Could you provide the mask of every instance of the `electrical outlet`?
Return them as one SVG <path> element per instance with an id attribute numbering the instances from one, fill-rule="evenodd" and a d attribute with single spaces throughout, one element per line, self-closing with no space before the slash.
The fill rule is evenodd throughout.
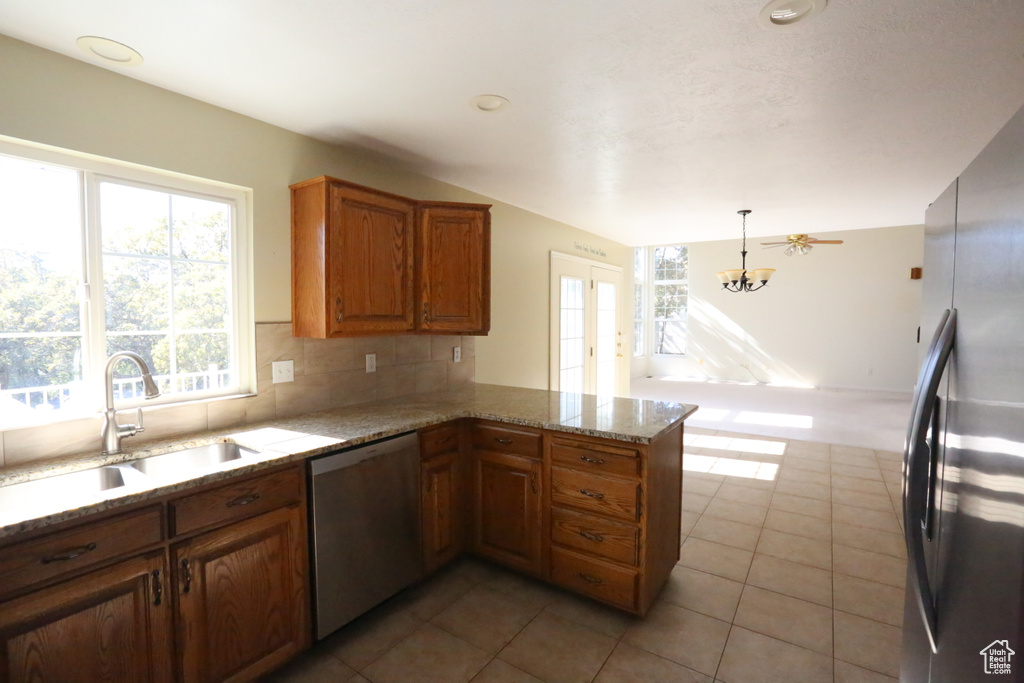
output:
<path id="1" fill-rule="evenodd" d="M 461 346 L 454 346 L 453 349 L 453 362 L 457 363 L 461 361 Z"/>
<path id="2" fill-rule="evenodd" d="M 287 360 L 285 361 L 277 361 L 272 363 L 272 383 L 294 382 L 294 360 Z"/>
<path id="3" fill-rule="evenodd" d="M 376 354 L 372 353 L 368 353 L 365 357 L 365 365 L 367 373 L 376 372 Z"/>

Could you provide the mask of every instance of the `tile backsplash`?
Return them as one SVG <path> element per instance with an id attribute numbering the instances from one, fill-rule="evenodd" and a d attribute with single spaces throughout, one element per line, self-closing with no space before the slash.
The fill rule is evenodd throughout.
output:
<path id="1" fill-rule="evenodd" d="M 307 339 L 291 337 L 291 323 L 262 323 L 256 325 L 257 396 L 150 407 L 144 411 L 146 432 L 125 442 L 128 449 L 131 443 L 176 436 L 204 430 L 216 430 L 331 408 L 438 390 L 475 381 L 475 337 L 466 336 L 394 336 L 336 339 Z M 101 417 L 97 416 L 40 426 L 0 431 L 0 466 L 12 467 L 71 454 L 100 450 Z M 294 382 L 272 384 L 272 362 L 291 359 L 294 364 Z M 376 354 L 376 373 L 365 372 L 365 354 Z M 453 363 L 453 348 L 461 345 L 461 362 Z"/>

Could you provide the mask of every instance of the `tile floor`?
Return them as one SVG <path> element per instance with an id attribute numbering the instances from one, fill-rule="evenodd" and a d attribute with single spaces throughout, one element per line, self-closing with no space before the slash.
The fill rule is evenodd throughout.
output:
<path id="1" fill-rule="evenodd" d="M 872 683 L 893 682 L 898 677 L 905 563 L 898 509 L 901 464 L 899 453 L 691 429 L 686 435 L 681 559 L 652 611 L 642 620 L 477 560 L 462 560 L 352 623 L 273 676 L 271 681 L 373 683 L 515 683 L 519 682 L 680 683 Z"/>

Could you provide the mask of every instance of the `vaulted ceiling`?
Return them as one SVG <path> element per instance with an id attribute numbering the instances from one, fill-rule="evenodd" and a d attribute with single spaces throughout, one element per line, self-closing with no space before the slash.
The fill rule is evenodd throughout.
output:
<path id="1" fill-rule="evenodd" d="M 405 167 L 632 245 L 738 238 L 738 208 L 754 209 L 747 228 L 751 236 L 920 224 L 926 207 L 1024 102 L 1024 4 L 1017 0 L 832 0 L 820 16 L 799 25 L 771 28 L 758 23 L 761 0 L 648 0 L 642 3 L 605 0 L 344 0 L 177 0 L 168 3 L 131 0 L 6 0 L 0 4 L 0 32 L 85 61 L 100 62 L 75 46 L 77 36 L 99 35 L 128 44 L 145 56 L 143 65 L 108 69 L 326 141 L 362 147 L 390 156 Z M 489 92 L 505 96 L 512 104 L 499 113 L 483 113 L 469 105 L 472 97 Z"/>

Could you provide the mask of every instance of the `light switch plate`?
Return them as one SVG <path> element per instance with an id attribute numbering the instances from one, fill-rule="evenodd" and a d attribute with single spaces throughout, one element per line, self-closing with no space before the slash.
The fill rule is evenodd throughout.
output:
<path id="1" fill-rule="evenodd" d="M 287 360 L 285 361 L 277 361 L 272 363 L 272 383 L 294 382 L 294 360 Z"/>
<path id="2" fill-rule="evenodd" d="M 368 353 L 365 357 L 365 364 L 367 373 L 376 372 L 376 355 L 373 353 Z"/>
<path id="3" fill-rule="evenodd" d="M 453 349 L 453 362 L 457 363 L 461 361 L 461 346 L 454 346 Z"/>

